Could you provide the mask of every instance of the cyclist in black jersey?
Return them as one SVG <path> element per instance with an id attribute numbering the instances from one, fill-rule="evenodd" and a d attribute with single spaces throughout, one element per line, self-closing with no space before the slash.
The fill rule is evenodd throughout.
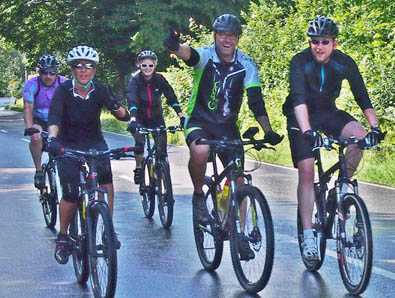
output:
<path id="1" fill-rule="evenodd" d="M 187 120 L 184 128 L 190 152 L 189 170 L 194 188 L 193 203 L 198 213 L 198 220 L 202 222 L 208 222 L 208 213 L 204 201 L 204 196 L 202 190 L 207 161 L 209 154 L 209 145 L 196 145 L 196 141 L 201 138 L 216 139 L 227 137 L 232 139 L 241 138 L 236 123 L 242 102 L 244 90 L 247 91 L 249 108 L 264 131 L 265 135 L 272 144 L 277 144 L 282 138 L 272 130 L 265 107 L 262 95 L 258 69 L 253 60 L 237 48 L 242 29 L 240 21 L 235 15 L 225 14 L 216 18 L 213 24 L 213 30 L 214 44 L 209 46 L 195 49 L 186 44 L 180 44 L 179 34 L 172 29 L 164 42 L 165 47 L 184 61 L 189 66 L 194 67 L 194 85 L 187 111 Z M 231 158 L 224 154 L 220 157 L 225 165 Z"/>
<path id="2" fill-rule="evenodd" d="M 94 79 L 99 58 L 96 50 L 87 46 L 77 46 L 68 53 L 67 61 L 71 68 L 73 79 L 66 81 L 57 88 L 50 106 L 48 126 L 49 136 L 48 150 L 56 156 L 61 152 L 63 147 L 81 150 L 97 149 L 102 150 L 108 149 L 101 130 L 100 117 L 102 108 L 106 107 L 117 119 L 126 121 L 130 118 L 126 108 L 122 107 L 118 98 L 113 95 L 110 89 Z M 67 233 L 69 225 L 78 206 L 79 180 L 80 166 L 77 160 L 69 158 L 63 158 L 58 161 L 60 180 L 63 192 L 60 204 L 60 229 L 56 243 L 55 258 L 61 264 L 66 264 L 70 253 L 70 244 Z M 114 201 L 114 193 L 110 160 L 106 156 L 98 165 L 98 180 L 100 185 L 108 190 L 109 207 L 112 213 Z M 120 242 L 116 239 L 115 247 L 120 248 Z"/>
<path id="3" fill-rule="evenodd" d="M 307 34 L 310 38 L 309 47 L 293 57 L 290 64 L 290 92 L 283 106 L 283 112 L 287 119 L 287 126 L 293 163 L 298 170 L 299 179 L 298 186 L 298 201 L 304 232 L 303 254 L 308 259 L 314 260 L 318 258 L 318 251 L 312 227 L 312 217 L 314 197 L 313 183 L 314 179 L 314 165 L 313 148 L 321 145 L 322 139 L 317 129 L 335 137 L 341 136 L 347 138 L 353 136 L 360 138 L 366 137 L 373 144 L 377 144 L 383 136 L 378 125 L 378 120 L 357 65 L 351 57 L 336 49 L 338 28 L 335 22 L 326 16 L 318 16 L 309 23 Z M 355 99 L 371 127 L 369 134 L 356 119 L 344 111 L 337 109 L 335 102 L 340 93 L 341 86 L 344 79 L 348 81 Z M 350 145 L 346 154 L 348 177 L 352 176 L 356 169 L 362 156 L 362 152 L 357 145 Z"/>
<path id="4" fill-rule="evenodd" d="M 131 117 L 129 122 L 128 129 L 132 133 L 135 140 L 135 146 L 144 147 L 144 136 L 139 133 L 136 129 L 141 126 L 149 128 L 156 128 L 165 125 L 162 106 L 162 94 L 166 97 L 168 106 L 171 106 L 178 116 L 182 125 L 185 119 L 175 93 L 173 89 L 164 76 L 156 72 L 158 60 L 157 56 L 152 50 L 142 50 L 137 57 L 137 66 L 139 69 L 132 77 L 129 82 L 126 95 L 127 95 L 129 109 Z M 136 168 L 134 171 L 134 180 L 135 184 L 140 184 L 143 175 L 142 170 L 143 154 L 135 154 L 136 164 Z M 155 141 L 161 148 L 160 152 L 167 154 L 167 136 L 165 132 Z"/>

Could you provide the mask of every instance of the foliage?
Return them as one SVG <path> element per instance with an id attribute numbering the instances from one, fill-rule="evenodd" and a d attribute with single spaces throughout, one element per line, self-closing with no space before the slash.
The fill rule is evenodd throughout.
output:
<path id="1" fill-rule="evenodd" d="M 13 49 L 7 45 L 4 41 L 0 39 L 0 69 L 2 70 L 0 74 L 0 97 L 5 96 L 12 96 L 16 97 L 20 95 L 23 80 L 24 78 L 24 69 L 22 59 L 22 57 L 19 52 Z"/>

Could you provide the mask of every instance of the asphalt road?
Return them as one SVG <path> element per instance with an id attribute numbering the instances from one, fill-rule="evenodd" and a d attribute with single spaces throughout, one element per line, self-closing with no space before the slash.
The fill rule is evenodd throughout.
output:
<path id="1" fill-rule="evenodd" d="M 225 247 L 223 261 L 215 274 L 203 271 L 196 252 L 192 229 L 190 196 L 192 192 L 192 187 L 186 166 L 188 157 L 187 148 L 170 146 L 169 153 L 176 204 L 173 226 L 169 231 L 162 229 L 156 212 L 152 221 L 144 219 L 137 188 L 132 182 L 132 171 L 135 162 L 131 160 L 113 161 L 113 167 L 116 198 L 114 221 L 122 246 L 118 254 L 119 267 L 116 297 L 250 297 L 239 285 L 232 268 L 228 245 Z M 34 171 L 28 150 L 28 140 L 23 137 L 23 124 L 20 116 L 9 114 L 5 117 L 0 115 L 0 287 L 0 297 L 92 297 L 89 284 L 83 289 L 76 283 L 71 263 L 63 266 L 56 263 L 53 257 L 54 243 L 56 232 L 45 228 L 37 193 L 32 184 Z M 307 273 L 300 259 L 296 235 L 296 173 L 293 169 L 264 165 L 253 173 L 253 180 L 265 193 L 273 215 L 275 231 L 275 260 L 271 278 L 267 286 L 259 295 L 263 297 L 349 297 L 342 283 L 338 269 L 334 244 L 330 242 L 326 260 L 318 274 Z M 367 204 L 370 213 L 374 236 L 374 267 L 370 285 L 362 297 L 395 297 L 395 229 L 395 190 L 391 188 L 360 184 L 360 193 Z M 129 138 L 113 134 L 105 134 L 111 148 L 132 143 Z"/>

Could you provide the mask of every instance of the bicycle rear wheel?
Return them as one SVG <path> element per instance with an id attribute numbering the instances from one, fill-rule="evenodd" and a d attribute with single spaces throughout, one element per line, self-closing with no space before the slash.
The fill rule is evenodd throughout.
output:
<path id="1" fill-rule="evenodd" d="M 173 219 L 173 213 L 174 201 L 172 187 L 169 164 L 165 161 L 161 161 L 157 167 L 157 173 L 158 177 L 156 182 L 158 187 L 156 194 L 158 198 L 158 209 L 161 222 L 164 228 L 168 228 L 171 226 Z"/>
<path id="2" fill-rule="evenodd" d="M 234 214 L 231 214 L 232 218 L 232 227 L 230 241 L 231 256 L 234 269 L 237 277 L 242 287 L 250 293 L 256 293 L 262 290 L 266 285 L 269 280 L 273 266 L 274 250 L 274 235 L 272 219 L 270 209 L 264 196 L 257 187 L 249 185 L 242 185 L 237 188 L 236 197 L 238 201 L 239 210 L 234 210 Z M 248 259 L 242 257 L 241 246 L 241 241 L 246 241 L 254 256 Z M 238 233 L 236 219 L 239 219 L 241 234 Z"/>
<path id="3" fill-rule="evenodd" d="M 55 226 L 57 218 L 57 193 L 55 176 L 56 174 L 54 168 L 51 167 L 50 164 L 42 164 L 42 170 L 44 174 L 45 183 L 43 188 L 40 189 L 40 201 L 46 226 L 49 228 L 53 228 Z"/>
<path id="4" fill-rule="evenodd" d="M 326 248 L 326 237 L 324 229 L 325 217 L 325 197 L 319 197 L 319 190 L 317 185 L 315 185 L 315 199 L 313 208 L 312 221 L 313 227 L 317 239 L 317 243 L 319 255 L 319 260 L 311 261 L 304 258 L 302 245 L 303 241 L 303 227 L 300 215 L 299 206 L 297 210 L 297 226 L 298 240 L 301 257 L 303 262 L 305 266 L 308 271 L 316 271 L 320 269 L 323 263 L 325 258 Z M 326 194 L 321 194 L 324 196 Z"/>
<path id="5" fill-rule="evenodd" d="M 343 216 L 339 216 L 338 222 L 339 226 L 339 235 L 337 241 L 338 263 L 342 279 L 345 286 L 350 293 L 354 295 L 358 295 L 365 291 L 368 285 L 370 279 L 372 268 L 373 246 L 371 226 L 368 212 L 365 204 L 361 198 L 354 194 L 346 194 L 342 203 Z M 343 233 L 344 237 L 341 237 Z"/>
<path id="6" fill-rule="evenodd" d="M 79 284 L 84 284 L 87 282 L 89 275 L 88 256 L 86 236 L 86 224 L 81 206 L 76 212 L 72 221 L 70 225 L 69 232 L 70 237 L 73 244 L 72 255 L 74 271 Z"/>
<path id="7" fill-rule="evenodd" d="M 104 203 L 96 203 L 90 208 L 92 223 L 91 230 L 89 234 L 91 247 L 90 248 L 89 259 L 92 289 L 95 297 L 114 297 L 116 288 L 117 278 L 117 252 L 114 243 L 114 230 L 112 221 L 108 206 Z"/>
<path id="8" fill-rule="evenodd" d="M 144 159 L 143 168 L 143 174 L 142 181 L 140 185 L 140 193 L 142 197 L 142 205 L 145 217 L 150 218 L 153 216 L 155 207 L 155 185 L 153 160 L 150 158 Z"/>
<path id="9" fill-rule="evenodd" d="M 199 258 L 202 264 L 205 269 L 211 271 L 217 269 L 221 263 L 223 251 L 223 239 L 220 235 L 218 224 L 215 224 L 216 220 L 212 218 L 211 224 L 203 225 L 198 222 L 196 217 L 195 210 L 193 210 L 193 226 L 195 242 Z M 205 177 L 205 183 L 203 187 L 203 190 L 205 194 L 206 201 L 206 205 L 210 214 L 212 214 L 213 209 L 216 206 L 215 201 L 216 196 L 214 191 L 211 191 L 211 186 L 212 182 L 210 177 Z"/>

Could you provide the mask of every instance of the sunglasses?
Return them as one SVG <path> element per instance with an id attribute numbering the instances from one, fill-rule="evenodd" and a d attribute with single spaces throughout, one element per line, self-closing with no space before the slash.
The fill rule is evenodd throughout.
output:
<path id="1" fill-rule="evenodd" d="M 330 40 L 325 39 L 323 40 L 311 39 L 311 44 L 316 45 L 322 44 L 323 45 L 328 45 L 330 42 Z"/>
<path id="2" fill-rule="evenodd" d="M 40 74 L 45 75 L 54 76 L 58 73 L 51 71 L 40 71 Z"/>
<path id="3" fill-rule="evenodd" d="M 154 66 L 154 64 L 141 64 L 141 67 L 144 68 L 148 67 L 153 68 Z"/>
<path id="4" fill-rule="evenodd" d="M 79 64 L 74 64 L 73 67 L 75 69 L 81 70 L 84 69 L 91 69 L 95 68 L 96 65 L 93 63 L 77 63 Z"/>

